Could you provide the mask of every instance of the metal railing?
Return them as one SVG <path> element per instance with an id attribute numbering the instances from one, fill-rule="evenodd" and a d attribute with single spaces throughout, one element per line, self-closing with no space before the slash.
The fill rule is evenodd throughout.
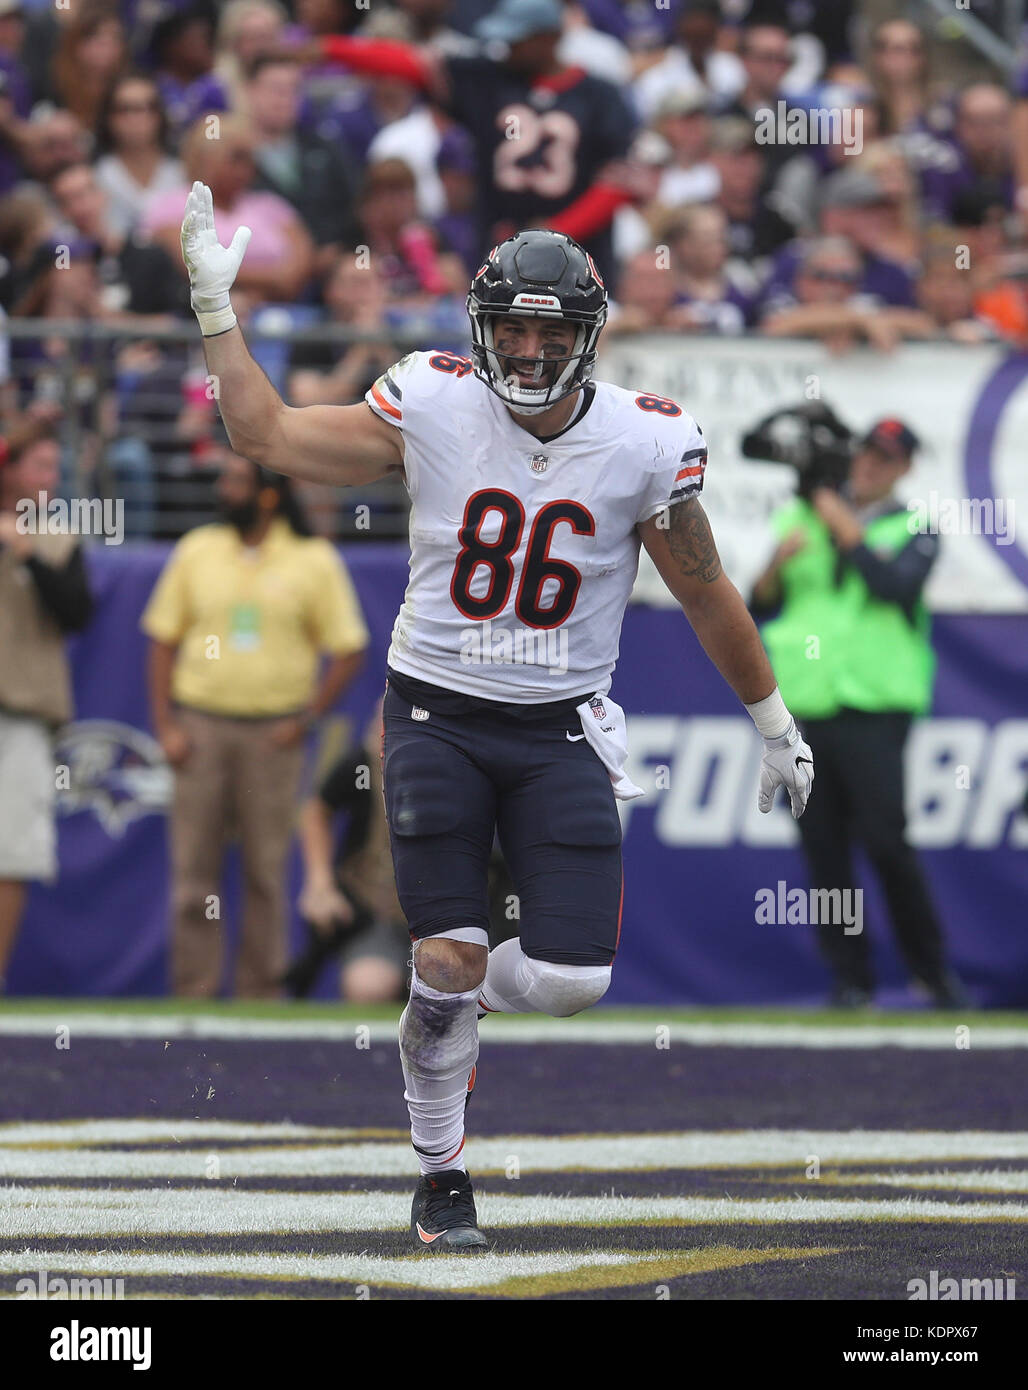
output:
<path id="1" fill-rule="evenodd" d="M 218 411 L 216 386 L 208 373 L 198 328 L 189 322 L 143 320 L 123 323 L 88 320 L 8 319 L 3 330 L 9 340 L 10 380 L 3 386 L 4 434 L 25 417 L 46 417 L 54 422 L 62 450 L 62 491 L 66 497 L 121 498 L 127 539 L 171 539 L 213 518 L 214 497 L 210 444 L 226 439 Z M 341 325 L 294 327 L 285 312 L 269 307 L 259 312 L 245 329 L 249 349 L 284 399 L 290 401 L 291 362 L 298 347 L 325 347 L 336 362 L 355 344 L 379 344 L 385 365 L 407 351 L 433 343 L 430 326 L 414 323 L 384 334 L 353 331 Z M 392 481 L 348 489 L 299 483 L 299 495 L 318 534 L 356 540 L 406 537 L 410 502 L 401 483 Z M 324 398 L 340 405 L 363 399 L 360 392 L 348 399 Z"/>
<path id="2" fill-rule="evenodd" d="M 1002 72 L 1011 73 L 1018 62 L 1017 50 L 1025 20 L 1025 0 L 1000 0 L 992 6 L 987 17 L 975 12 L 972 7 L 954 5 L 953 0 L 920 0 L 920 7 L 937 24 L 942 24 L 948 31 L 956 33 L 989 62 Z"/>

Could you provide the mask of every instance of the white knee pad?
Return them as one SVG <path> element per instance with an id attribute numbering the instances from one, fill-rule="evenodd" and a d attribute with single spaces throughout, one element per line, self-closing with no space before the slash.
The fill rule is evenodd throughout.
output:
<path id="1" fill-rule="evenodd" d="M 587 966 L 547 962 L 523 956 L 518 974 L 524 997 L 533 1010 L 557 1017 L 571 1016 L 599 1002 L 609 987 L 613 967 Z"/>

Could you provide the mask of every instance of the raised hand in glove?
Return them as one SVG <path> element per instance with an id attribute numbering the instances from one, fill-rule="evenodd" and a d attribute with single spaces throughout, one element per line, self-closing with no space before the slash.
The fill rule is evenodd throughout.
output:
<path id="1" fill-rule="evenodd" d="M 236 323 L 235 316 L 231 309 L 229 294 L 251 236 L 251 229 L 241 225 L 236 231 L 229 246 L 225 247 L 219 243 L 215 229 L 213 200 L 210 188 L 200 181 L 195 181 L 188 196 L 181 231 L 183 259 L 189 274 L 192 306 L 205 336 L 225 331 Z"/>
<path id="2" fill-rule="evenodd" d="M 787 731 L 777 738 L 764 738 L 764 751 L 761 765 L 758 807 L 762 813 L 770 812 L 778 786 L 784 786 L 788 793 L 794 818 L 798 819 L 805 811 L 814 776 L 814 770 L 811 749 L 802 739 L 796 724 L 792 721 Z"/>

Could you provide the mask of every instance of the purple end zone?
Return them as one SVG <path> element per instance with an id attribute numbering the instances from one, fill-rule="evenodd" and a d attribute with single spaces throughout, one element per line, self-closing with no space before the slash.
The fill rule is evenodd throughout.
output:
<path id="1" fill-rule="evenodd" d="M 673 1045 L 671 1049 L 609 1044 L 493 1044 L 481 1046 L 479 1079 L 468 1114 L 470 1134 L 609 1132 L 747 1128 L 1016 1129 L 1028 1127 L 1023 1080 L 1025 1054 L 1019 1050 L 812 1049 Z M 367 1050 L 321 1041 L 174 1039 L 168 1047 L 159 1039 L 79 1038 L 68 1051 L 56 1051 L 51 1037 L 4 1037 L 0 1065 L 0 1121 L 88 1118 L 200 1118 L 355 1127 L 407 1127 L 396 1046 L 380 1042 Z"/>

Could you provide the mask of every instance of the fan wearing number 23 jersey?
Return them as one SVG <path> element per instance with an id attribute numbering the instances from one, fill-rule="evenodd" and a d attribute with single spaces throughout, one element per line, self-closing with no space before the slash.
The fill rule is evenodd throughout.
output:
<path id="1" fill-rule="evenodd" d="M 479 697 L 518 702 L 554 700 L 589 690 L 607 691 L 616 661 L 621 621 L 636 576 L 640 543 L 636 525 L 702 490 L 707 445 L 696 423 L 674 401 L 600 382 L 586 382 L 576 414 L 558 434 L 542 439 L 525 430 L 474 372 L 470 359 L 428 350 L 406 355 L 377 380 L 364 398 L 375 413 L 403 433 L 405 479 L 412 501 L 410 582 L 393 631 L 388 663 L 401 673 Z"/>

